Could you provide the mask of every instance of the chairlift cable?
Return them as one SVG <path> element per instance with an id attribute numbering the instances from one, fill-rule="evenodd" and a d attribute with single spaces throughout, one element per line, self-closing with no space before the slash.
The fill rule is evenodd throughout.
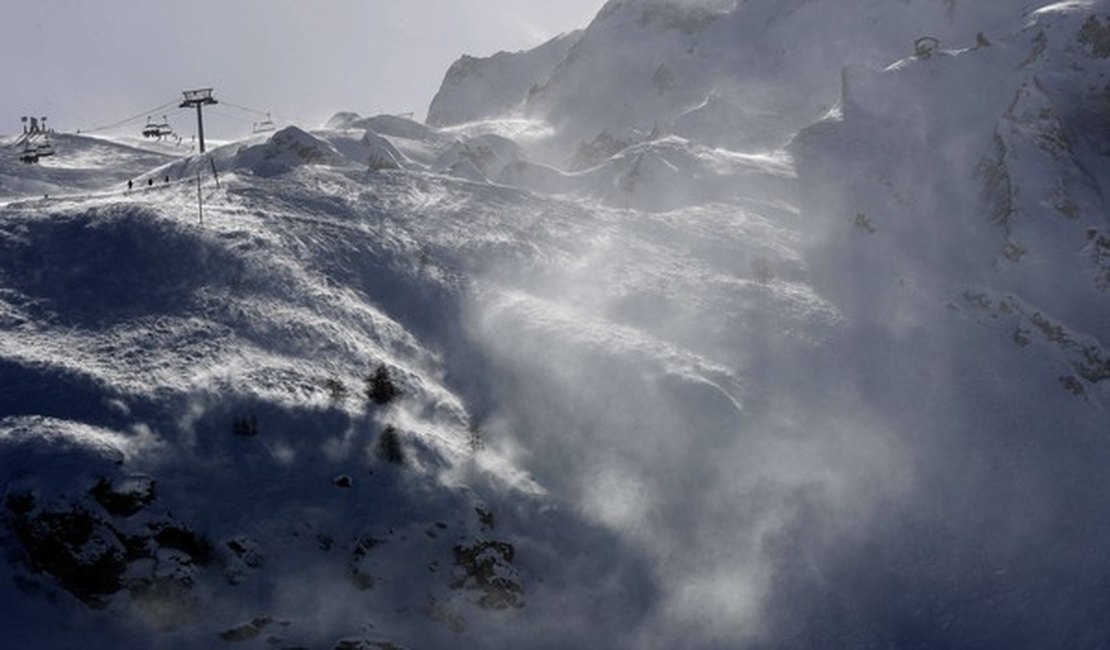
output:
<path id="1" fill-rule="evenodd" d="M 302 120 L 292 118 L 270 111 L 265 111 L 244 106 L 223 100 L 221 100 L 221 104 L 229 107 L 234 108 L 266 117 L 272 121 L 272 118 L 276 116 L 281 122 L 295 123 Z"/>
<path id="2" fill-rule="evenodd" d="M 207 109 L 209 113 L 225 118 L 249 124 L 254 122 L 250 120 L 235 116 L 222 111 L 215 110 L 215 109 L 211 108 Z"/>
<path id="3" fill-rule="evenodd" d="M 225 100 L 221 100 L 221 103 L 229 107 L 265 116 L 266 112 L 236 104 Z"/>
<path id="4" fill-rule="evenodd" d="M 144 111 L 130 117 L 114 123 L 90 129 L 81 129 L 80 133 L 92 133 L 109 130 L 123 126 L 131 122 L 146 118 L 159 111 L 167 109 L 177 104 L 175 100 L 154 108 Z"/>

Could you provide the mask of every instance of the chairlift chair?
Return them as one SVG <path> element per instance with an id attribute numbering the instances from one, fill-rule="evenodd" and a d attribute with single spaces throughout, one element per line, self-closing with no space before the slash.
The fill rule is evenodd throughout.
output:
<path id="1" fill-rule="evenodd" d="M 45 139 L 37 145 L 35 149 L 37 157 L 46 157 L 54 155 L 55 153 L 52 143 L 47 139 Z"/>
<path id="2" fill-rule="evenodd" d="M 142 136 L 149 138 L 156 138 L 160 136 L 160 125 L 156 123 L 148 116 L 148 120 L 142 131 Z"/>
<path id="3" fill-rule="evenodd" d="M 156 137 L 159 139 L 173 135 L 173 128 L 169 125 L 167 116 L 164 115 L 162 122 L 156 125 L 157 133 Z"/>
<path id="4" fill-rule="evenodd" d="M 924 36 L 915 40 L 914 45 L 914 54 L 917 58 L 926 59 L 930 58 L 933 54 L 937 52 L 940 46 L 940 41 L 936 37 L 928 36 Z"/>
<path id="5" fill-rule="evenodd" d="M 266 119 L 260 122 L 254 124 L 253 133 L 259 133 L 270 132 L 276 130 L 276 125 L 272 120 L 269 113 L 266 114 Z"/>
<path id="6" fill-rule="evenodd" d="M 38 148 L 29 143 L 25 143 L 23 151 L 20 157 L 20 161 L 26 164 L 34 164 L 39 162 L 39 155 Z"/>

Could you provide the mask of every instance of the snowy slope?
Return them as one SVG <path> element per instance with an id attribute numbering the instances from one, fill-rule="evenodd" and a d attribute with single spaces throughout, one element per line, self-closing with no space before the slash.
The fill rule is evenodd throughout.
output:
<path id="1" fill-rule="evenodd" d="M 376 205 L 400 199 L 390 218 L 403 218 L 408 203 L 424 206 L 446 190 L 422 189 L 420 179 L 380 177 L 381 191 L 360 204 L 366 170 L 287 172 L 271 182 L 272 160 L 247 146 L 238 158 L 258 162 L 263 173 L 244 183 L 226 172 L 221 191 L 208 187 L 206 226 L 198 226 L 187 183 L 133 196 L 71 200 L 43 214 L 34 202 L 6 209 L 4 216 L 4 477 L 13 520 L 8 540 L 23 585 L 46 578 L 45 587 L 110 612 L 124 622 L 119 630 L 103 632 L 105 647 L 162 630 L 185 645 L 205 644 L 247 620 L 273 619 L 265 635 L 315 644 L 345 636 L 411 640 L 427 619 L 441 623 L 422 633 L 436 643 L 505 619 L 481 620 L 483 611 L 512 610 L 524 602 L 511 544 L 497 533 L 516 517 L 541 518 L 525 528 L 542 537 L 549 526 L 538 512 L 506 515 L 458 482 L 464 477 L 480 485 L 521 508 L 538 494 L 536 485 L 490 450 L 476 458 L 471 429 L 479 424 L 444 381 L 444 359 L 419 339 L 444 347 L 460 334 L 459 277 L 451 257 L 421 249 L 407 228 L 395 229 Z M 376 406 L 361 396 L 362 379 L 380 362 L 387 365 L 404 396 L 394 405 Z M 381 433 L 390 425 L 398 430 L 408 470 L 381 460 Z M 148 486 L 135 515 L 116 506 L 136 483 Z M 43 621 L 22 630 L 27 642 L 49 637 Z M 62 551 L 43 545 L 65 529 L 72 532 Z M 329 200 L 320 193 L 324 186 L 350 193 Z M 447 239 L 447 249 L 482 243 Z"/>
<path id="2" fill-rule="evenodd" d="M 550 427 L 571 426 L 583 444 L 605 446 L 603 415 L 590 409 L 527 426 L 515 421 L 545 412 L 508 410 L 509 377 L 546 370 L 552 360 L 608 358 L 603 374 L 615 384 L 641 383 L 646 407 L 675 409 L 670 425 L 712 407 L 699 435 L 713 436 L 713 422 L 736 423 L 743 414 L 742 381 L 720 360 L 749 329 L 742 316 L 757 304 L 805 341 L 837 317 L 802 284 L 750 279 L 752 261 L 766 258 L 784 277 L 801 272 L 789 232 L 767 217 L 789 218 L 789 209 L 761 204 L 709 204 L 685 214 L 642 215 L 546 199 L 508 188 L 416 172 L 370 172 L 360 160 L 335 158 L 325 132 L 292 132 L 211 151 L 222 170 L 220 190 L 205 176 L 205 223 L 198 225 L 192 176 L 209 165 L 193 158 L 161 169 L 175 180 L 142 192 L 17 202 L 4 210 L 4 372 L 12 388 L 4 393 L 6 490 L 15 505 L 8 540 L 19 584 L 47 587 L 75 612 L 79 601 L 105 608 L 122 625 L 98 635 L 108 645 L 166 628 L 170 638 L 189 647 L 257 618 L 268 636 L 314 644 L 347 636 L 438 645 L 460 637 L 469 645 L 495 647 L 529 638 L 553 607 L 580 625 L 550 639 L 552 647 L 633 627 L 650 611 L 650 589 L 572 605 L 561 600 L 599 580 L 652 581 L 640 543 L 616 538 L 608 506 L 550 512 L 552 506 L 603 497 L 584 475 L 559 469 L 579 452 L 550 449 L 538 484 L 516 449 L 553 443 Z M 396 406 L 376 407 L 359 396 L 361 380 L 378 363 L 387 363 L 405 396 Z M 57 534 L 59 516 L 94 531 L 71 542 L 61 559 L 35 555 L 36 540 Z M 379 436 L 388 424 L 400 430 L 410 470 L 395 470 L 378 457 Z M 491 555 L 508 591 L 488 591 L 489 577 L 466 578 L 469 548 Z M 64 646 L 68 631 L 45 637 L 49 610 L 31 609 L 45 616 L 20 628 L 27 639 L 54 638 Z M 134 514 L 116 514 L 108 507 L 133 492 L 154 495 Z M 522 352 L 537 335 L 560 355 L 535 357 Z M 495 606 L 519 588 L 526 606 L 517 613 Z M 69 568 L 84 559 L 107 570 L 95 579 Z M 471 428 L 484 427 L 488 449 L 474 457 Z M 584 542 L 591 554 L 570 564 L 557 559 Z M 714 318 L 713 335 L 690 332 L 688 323 Z M 303 610 L 324 589 L 332 611 Z M 328 379 L 348 387 L 347 397 L 330 399 Z M 567 390 L 544 381 L 528 381 L 529 390 Z M 500 522 L 491 532 L 477 507 Z M 74 455 L 90 469 L 69 473 Z M 68 451 L 60 455 L 44 444 L 54 439 Z M 658 304 L 671 305 L 664 320 L 654 315 Z M 586 281 L 594 292 L 566 291 Z M 354 615 L 346 603 L 376 614 Z M 552 404 L 574 404 L 573 392 Z M 621 563 L 605 563 L 620 548 Z"/>
<path id="3" fill-rule="evenodd" d="M 107 147 L 119 159 L 52 180 L 49 200 L 33 184 L 48 168 L 6 167 L 19 190 L 0 209 L 0 483 L 5 498 L 0 583 L 4 638 L 31 647 L 434 647 L 799 648 L 866 647 L 1102 648 L 1109 637 L 1105 563 L 1110 333 L 1106 114 L 1110 4 L 940 1 L 679 2 L 612 0 L 527 101 L 535 120 L 473 104 L 461 76 L 436 102 L 480 120 L 442 129 L 394 116 L 337 115 L 322 129 L 291 128 L 214 148 L 205 157 L 157 158 L 104 139 L 59 145 L 58 167 Z M 383 365 L 401 396 L 377 401 L 364 394 L 365 378 Z M 132 175 L 171 180 L 125 193 L 119 183 Z M 940 49 L 912 56 L 913 39 L 931 32 Z"/>
<path id="4" fill-rule="evenodd" d="M 184 155 L 184 151 L 167 146 L 152 146 L 146 143 L 109 140 L 72 134 L 55 134 L 50 138 L 55 147 L 67 151 L 67 156 L 44 157 L 38 165 L 28 165 L 18 160 L 22 149 L 14 140 L 0 143 L 0 151 L 4 154 L 0 159 L 0 198 L 61 193 L 75 189 L 89 190 L 109 185 L 124 185 L 129 180 L 140 180 L 140 176 L 159 164 Z"/>

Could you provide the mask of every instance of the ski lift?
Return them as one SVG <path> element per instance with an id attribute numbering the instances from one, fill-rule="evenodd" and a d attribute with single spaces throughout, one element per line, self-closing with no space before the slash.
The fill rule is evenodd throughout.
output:
<path id="1" fill-rule="evenodd" d="M 914 54 L 917 58 L 924 59 L 929 59 L 939 48 L 940 42 L 937 38 L 930 36 L 924 36 L 915 40 L 914 45 Z"/>
<path id="2" fill-rule="evenodd" d="M 173 128 L 169 125 L 167 116 L 164 115 L 162 121 L 157 123 L 152 120 L 149 116 L 147 122 L 142 131 L 143 136 L 149 138 L 161 139 L 169 136 L 173 134 Z"/>
<path id="3" fill-rule="evenodd" d="M 34 164 L 39 162 L 39 156 L 38 147 L 33 146 L 29 143 L 25 143 L 23 151 L 20 157 L 20 161 L 26 164 Z"/>
<path id="4" fill-rule="evenodd" d="M 158 124 L 153 121 L 149 116 L 147 122 L 142 131 L 142 136 L 149 138 L 155 138 L 159 136 L 160 129 Z"/>
<path id="5" fill-rule="evenodd" d="M 173 135 L 173 130 L 168 121 L 167 116 L 163 115 L 163 120 L 155 126 L 157 133 L 156 137 L 159 139 Z"/>
<path id="6" fill-rule="evenodd" d="M 39 142 L 35 148 L 35 151 L 38 158 L 53 156 L 55 153 L 54 149 L 49 139 L 44 139 L 43 141 Z"/>
<path id="7" fill-rule="evenodd" d="M 276 130 L 276 125 L 272 120 L 270 114 L 266 112 L 266 119 L 260 122 L 254 124 L 253 133 L 262 133 L 274 131 Z"/>

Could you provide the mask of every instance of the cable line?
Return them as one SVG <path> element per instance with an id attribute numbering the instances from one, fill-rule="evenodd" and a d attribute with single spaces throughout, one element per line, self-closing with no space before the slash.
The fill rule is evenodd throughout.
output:
<path id="1" fill-rule="evenodd" d="M 90 129 L 81 129 L 80 133 L 92 133 L 114 129 L 134 121 L 145 118 L 152 114 L 169 108 L 178 102 L 175 100 L 154 108 L 144 111 L 130 117 L 111 124 L 106 125 Z"/>
<path id="2" fill-rule="evenodd" d="M 225 100 L 222 103 L 227 106 L 234 108 L 261 115 L 266 115 L 268 112 L 258 110 L 232 103 Z"/>
<path id="3" fill-rule="evenodd" d="M 286 123 L 295 124 L 301 122 L 301 120 L 270 111 L 265 111 L 244 106 L 222 100 L 223 105 L 262 116 L 264 116 L 270 121 L 272 117 L 276 117 L 281 121 Z"/>
<path id="4" fill-rule="evenodd" d="M 229 119 L 247 124 L 254 124 L 251 120 L 236 116 L 230 114 L 222 111 L 218 111 L 213 109 L 209 109 L 209 112 L 213 114 L 224 118 Z M 225 104 L 227 102 L 220 102 Z"/>

